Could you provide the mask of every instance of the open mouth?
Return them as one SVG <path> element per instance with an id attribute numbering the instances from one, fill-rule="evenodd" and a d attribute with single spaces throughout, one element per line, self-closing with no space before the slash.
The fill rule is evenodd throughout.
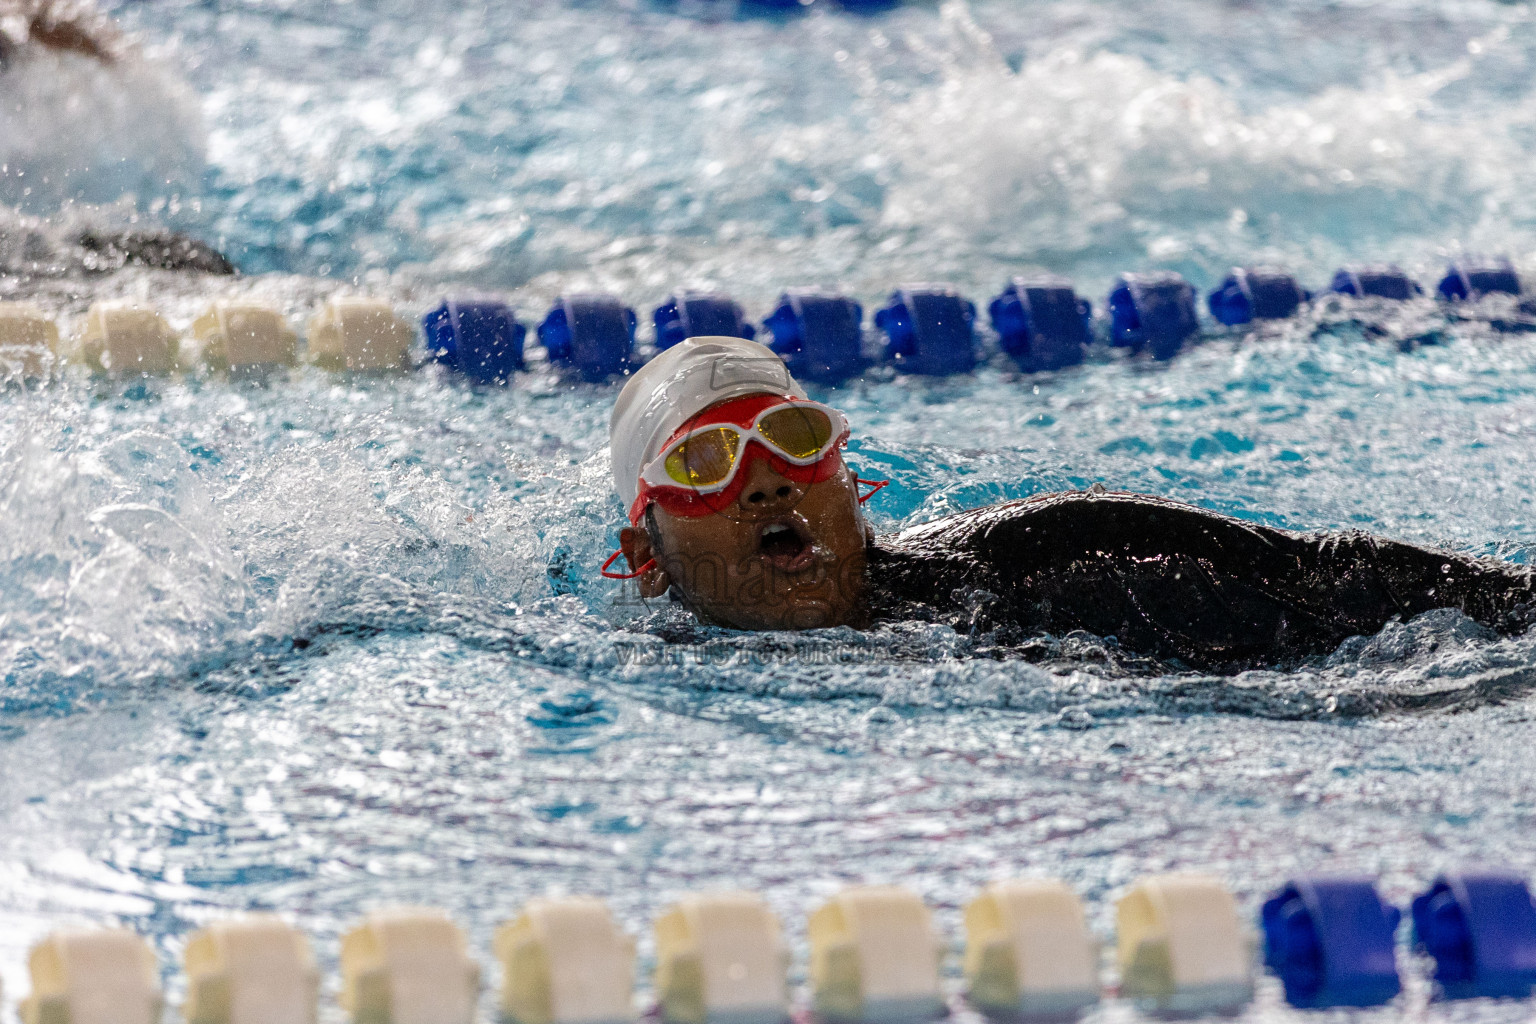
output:
<path id="1" fill-rule="evenodd" d="M 810 536 L 803 526 L 791 519 L 777 519 L 763 525 L 759 535 L 759 555 L 770 565 L 782 572 L 797 572 L 813 563 L 814 554 Z"/>

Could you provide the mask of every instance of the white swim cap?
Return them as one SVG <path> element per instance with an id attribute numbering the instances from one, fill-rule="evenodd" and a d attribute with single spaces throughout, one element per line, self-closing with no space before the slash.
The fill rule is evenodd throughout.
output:
<path id="1" fill-rule="evenodd" d="M 693 415 L 718 402 L 748 395 L 765 393 L 805 398 L 805 393 L 789 374 L 782 359 L 764 345 L 734 337 L 700 337 L 684 340 L 656 356 L 631 377 L 616 401 L 609 424 L 614 485 L 627 513 L 637 499 L 641 469 L 657 456 L 663 443 Z"/>

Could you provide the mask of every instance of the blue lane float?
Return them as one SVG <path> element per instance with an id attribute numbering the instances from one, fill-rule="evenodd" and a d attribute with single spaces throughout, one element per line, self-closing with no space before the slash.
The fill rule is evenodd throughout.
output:
<path id="1" fill-rule="evenodd" d="M 1382 902 L 1370 879 L 1303 877 L 1290 881 L 1263 905 L 1261 923 L 1265 945 L 1265 964 L 1281 979 L 1287 1001 L 1300 1008 L 1379 1005 L 1396 997 L 1402 988 L 1396 964 L 1394 936 L 1402 915 L 1398 909 Z"/>
<path id="2" fill-rule="evenodd" d="M 1128 273 L 1121 276 L 1109 294 L 1107 302 L 1111 319 L 1111 344 L 1138 352 L 1148 348 L 1156 359 L 1170 359 L 1199 331 L 1195 289 L 1181 276 L 1173 271 L 1141 274 Z"/>
<path id="3" fill-rule="evenodd" d="M 1405 301 L 1420 297 L 1424 294 L 1422 286 L 1399 267 L 1392 265 L 1371 265 L 1367 266 L 1347 266 L 1337 271 L 1330 285 L 1330 290 L 1334 293 L 1359 297 L 1373 297 L 1399 301 Z"/>
<path id="4" fill-rule="evenodd" d="M 538 337 L 552 364 L 574 368 L 588 381 L 598 382 L 614 374 L 627 373 L 635 363 L 634 354 L 635 335 L 638 321 L 636 313 L 615 296 L 604 294 L 575 294 L 561 297 L 538 327 Z"/>
<path id="5" fill-rule="evenodd" d="M 742 10 L 749 12 L 756 10 L 765 12 L 786 11 L 800 12 L 810 8 L 826 5 L 817 3 L 817 0 L 740 0 Z M 861 13 L 871 13 L 887 11 L 899 6 L 902 0 L 835 0 L 835 4 L 828 0 L 831 5 L 844 10 Z"/>
<path id="6" fill-rule="evenodd" d="M 999 347 L 1027 372 L 1057 369 L 1082 363 L 1091 340 L 1091 303 L 1077 296 L 1070 282 L 1057 278 L 1014 278 L 988 306 L 990 320 L 999 337 Z"/>
<path id="7" fill-rule="evenodd" d="M 422 323 L 429 350 L 435 360 L 479 381 L 490 383 L 507 383 L 516 371 L 524 370 L 524 347 L 527 330 L 516 318 L 512 309 L 505 303 L 489 299 L 449 298 L 423 317 Z"/>
<path id="8" fill-rule="evenodd" d="M 1438 291 L 1441 297 L 1449 301 L 1460 301 L 1479 298 L 1489 294 L 1522 295 L 1522 284 L 1515 268 L 1508 259 L 1498 259 L 1491 261 L 1462 260 L 1451 263 L 1445 276 L 1438 285 Z"/>
<path id="9" fill-rule="evenodd" d="M 887 305 L 875 314 L 875 324 L 886 336 L 885 355 L 900 371 L 927 375 L 946 375 L 971 372 L 977 360 L 974 326 L 976 307 L 951 286 L 924 284 L 906 286 L 893 293 Z"/>
<path id="10" fill-rule="evenodd" d="M 834 386 L 859 373 L 865 365 L 862 349 L 863 307 L 857 302 L 844 296 L 813 290 L 789 290 L 782 295 L 774 311 L 763 323 L 772 336 L 771 349 L 782 357 L 794 377 Z"/>
<path id="11" fill-rule="evenodd" d="M 1524 878 L 1508 872 L 1452 872 L 1439 876 L 1428 890 L 1413 901 L 1412 914 L 1416 944 L 1436 961 L 1434 978 L 1444 998 L 1496 997 L 1528 998 L 1536 985 L 1536 908 Z"/>
<path id="12" fill-rule="evenodd" d="M 1258 320 L 1279 320 L 1294 316 L 1311 295 L 1288 272 L 1267 268 L 1234 268 L 1218 288 L 1208 296 L 1208 306 L 1214 318 L 1226 326 L 1239 326 Z"/>
<path id="13" fill-rule="evenodd" d="M 739 337 L 750 340 L 755 337 L 756 330 L 747 320 L 741 306 L 728 296 L 716 293 L 678 292 L 654 310 L 653 319 L 656 332 L 656 349 L 664 350 L 690 337 L 715 336 Z"/>

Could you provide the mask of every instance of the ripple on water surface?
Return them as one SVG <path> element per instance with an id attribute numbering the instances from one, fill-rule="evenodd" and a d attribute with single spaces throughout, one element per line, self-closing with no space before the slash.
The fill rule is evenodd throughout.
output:
<path id="1" fill-rule="evenodd" d="M 262 386 L 211 381 L 87 384 L 0 394 L 0 976 L 18 993 L 26 944 L 58 924 L 122 919 L 154 936 L 169 963 L 197 923 L 238 908 L 294 913 L 331 959 L 337 934 L 365 907 L 395 900 L 443 904 L 470 927 L 478 949 L 525 898 L 555 889 L 606 896 L 645 944 L 655 910 L 683 890 L 735 884 L 763 889 L 803 951 L 803 912 L 843 881 L 903 881 L 930 898 L 953 937 L 961 903 L 986 880 L 1026 870 L 1060 874 L 1084 892 L 1107 935 L 1112 897 L 1137 873 L 1200 866 L 1227 876 L 1250 912 L 1269 886 L 1300 867 L 1378 870 L 1398 903 L 1438 868 L 1466 862 L 1534 865 L 1529 747 L 1536 638 L 1495 639 L 1455 614 L 1429 614 L 1292 669 L 1218 678 L 1168 671 L 1089 636 L 1050 638 L 1011 652 L 929 625 L 757 637 L 698 627 L 669 607 L 641 607 L 596 575 L 621 520 L 604 449 L 612 389 L 565 386 L 540 371 L 487 391 L 425 373 L 397 381 L 348 380 L 301 369 Z M 1462 246 L 1531 254 L 1531 11 L 1493 2 L 1268 3 L 1088 2 L 907 4 L 877 18 L 695 19 L 662 2 L 330 5 L 149 0 L 118 10 L 153 45 L 126 92 L 91 68 L 19 71 L 46 112 L 80 79 L 77 142 L 103 154 L 82 184 L 107 192 L 148 175 L 139 211 L 227 246 L 248 271 L 344 275 L 420 314 L 448 281 L 513 288 L 526 320 L 564 288 L 610 286 L 641 308 L 682 282 L 722 284 L 758 312 L 787 284 L 836 281 L 869 305 L 902 277 L 951 277 L 976 298 L 1027 265 L 1067 272 L 1096 297 L 1119 270 L 1168 265 L 1209 284 L 1234 261 L 1281 260 L 1316 285 L 1344 259 L 1402 258 L 1423 278 Z M 1084 368 L 1026 379 L 994 364 L 971 378 L 929 382 L 877 373 L 826 396 L 854 419 L 854 466 L 894 482 L 872 505 L 882 531 L 976 505 L 1095 483 L 1164 495 L 1284 528 L 1356 528 L 1528 563 L 1535 542 L 1536 358 L 1525 318 L 1495 302 L 1471 314 L 1326 304 L 1299 321 L 1215 338 L 1166 366 L 1099 356 Z M 297 317 L 338 286 L 320 275 L 218 281 L 134 272 L 92 279 L 34 258 L 80 224 L 131 214 L 73 211 L 45 225 L 6 211 L 0 265 L 28 268 L 0 284 L 72 317 L 97 298 L 151 300 L 184 326 L 214 292 L 259 295 Z M 78 163 L 45 132 L 0 111 L 0 165 Z M 1435 1014 L 1487 1022 L 1521 1010 L 1479 1004 Z M 24 198 L 34 214 L 62 196 L 42 189 Z M 1272 990 L 1251 1016 L 1275 1016 Z"/>
<path id="2" fill-rule="evenodd" d="M 797 931 L 804 910 L 838 883 L 868 879 L 916 884 L 958 929 L 957 907 L 986 879 L 1021 870 L 1060 873 L 1094 898 L 1100 927 L 1116 889 L 1143 871 L 1198 864 L 1229 876 L 1250 909 L 1284 873 L 1320 865 L 1380 870 L 1399 899 L 1436 867 L 1472 860 L 1529 864 L 1528 689 L 1536 677 L 1536 639 L 1497 640 L 1453 613 L 1432 613 L 1292 670 L 1205 678 L 1144 663 L 1099 638 L 1068 636 L 1006 652 L 940 627 L 895 623 L 873 632 L 746 635 L 699 627 L 673 609 L 638 607 L 595 574 L 620 522 L 604 449 L 611 389 L 567 386 L 538 372 L 509 390 L 473 389 L 430 373 L 396 381 L 345 380 L 303 369 L 265 386 L 215 383 L 86 384 L 7 394 L 1 470 L 0 647 L 5 669 L 0 811 L 11 824 L 0 848 L 5 963 L 47 925 L 117 916 L 151 931 L 172 951 L 196 923 L 233 907 L 280 907 L 329 940 L 363 907 L 397 899 L 445 904 L 481 942 L 526 897 L 552 889 L 604 894 L 637 931 L 666 899 L 687 889 L 725 884 L 761 887 Z M 1526 341 L 1444 322 L 1444 344 L 1405 351 L 1327 322 L 1210 342 L 1165 367 L 1103 358 L 1079 370 L 1025 379 L 994 366 L 967 380 L 870 379 L 829 394 L 856 422 L 855 467 L 897 481 L 875 502 L 882 531 L 967 506 L 1094 482 L 1161 493 L 1286 527 L 1355 527 L 1521 560 L 1529 557 L 1533 370 Z"/>

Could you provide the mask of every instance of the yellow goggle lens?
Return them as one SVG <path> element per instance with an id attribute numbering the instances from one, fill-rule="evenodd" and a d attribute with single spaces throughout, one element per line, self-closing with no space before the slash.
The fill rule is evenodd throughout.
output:
<path id="1" fill-rule="evenodd" d="M 681 442 L 669 452 L 664 462 L 665 471 L 670 479 L 683 486 L 708 486 L 718 483 L 728 475 L 736 458 L 739 441 L 737 433 L 732 429 L 720 427 L 705 431 Z"/>
<path id="2" fill-rule="evenodd" d="M 820 452 L 832 439 L 833 424 L 827 414 L 819 409 L 791 406 L 773 412 L 764 417 L 758 426 L 759 433 L 776 447 L 795 458 L 808 458 Z"/>

